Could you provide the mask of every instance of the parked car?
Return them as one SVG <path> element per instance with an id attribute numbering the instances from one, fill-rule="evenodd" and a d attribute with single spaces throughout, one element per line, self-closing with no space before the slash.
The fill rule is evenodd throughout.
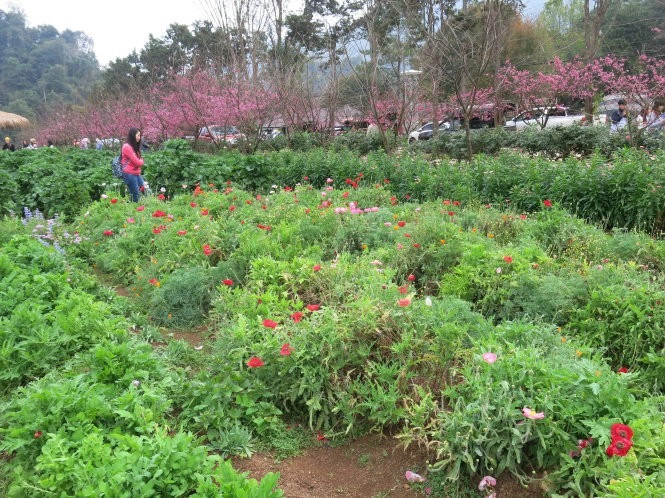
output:
<path id="1" fill-rule="evenodd" d="M 408 143 L 412 143 L 419 140 L 428 140 L 432 138 L 433 134 L 433 122 L 429 122 L 415 130 L 409 134 Z M 450 122 L 441 120 L 438 125 L 438 130 L 450 130 Z"/>
<path id="2" fill-rule="evenodd" d="M 229 144 L 234 144 L 241 140 L 246 139 L 245 135 L 240 132 L 235 126 L 224 126 L 214 125 L 212 126 L 199 128 L 198 139 L 202 141 L 215 142 L 225 142 Z"/>
<path id="3" fill-rule="evenodd" d="M 519 113 L 516 117 L 507 121 L 504 129 L 511 131 L 517 131 L 532 127 L 539 129 L 546 127 L 567 126 L 578 124 L 582 121 L 584 115 L 572 113 L 568 108 L 561 106 L 551 106 L 553 107 L 536 108 Z"/>

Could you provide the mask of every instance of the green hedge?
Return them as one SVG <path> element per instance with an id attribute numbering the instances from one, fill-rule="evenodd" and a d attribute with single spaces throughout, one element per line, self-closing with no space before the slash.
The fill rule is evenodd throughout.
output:
<path id="1" fill-rule="evenodd" d="M 517 210 L 528 212 L 539 210 L 545 198 L 559 203 L 578 216 L 605 228 L 639 229 L 658 234 L 664 227 L 665 197 L 662 187 L 665 183 L 665 153 L 626 148 L 616 151 L 609 160 L 599 153 L 580 160 L 574 157 L 555 160 L 531 156 L 512 151 L 503 151 L 494 156 L 478 155 L 470 162 L 431 160 L 409 151 L 391 155 L 381 152 L 371 152 L 363 157 L 348 149 L 332 150 L 317 148 L 304 152 L 284 151 L 250 155 L 232 151 L 211 155 L 193 152 L 186 141 L 168 141 L 161 150 L 146 154 L 145 177 L 155 191 L 163 188 L 167 198 L 193 189 L 196 184 L 213 184 L 222 190 L 231 185 L 259 194 L 306 182 L 314 188 L 325 188 L 330 177 L 335 188 L 352 189 L 354 185 L 382 185 L 392 193 L 396 201 L 449 199 L 495 205 L 508 205 Z M 102 192 L 114 187 L 120 196 L 125 190 L 124 184 L 110 175 L 110 152 L 44 149 L 0 155 L 0 192 L 5 193 L 0 204 L 1 213 L 20 212 L 24 206 L 71 218 L 92 200 L 98 200 Z M 560 129 L 552 133 L 568 133 Z"/>

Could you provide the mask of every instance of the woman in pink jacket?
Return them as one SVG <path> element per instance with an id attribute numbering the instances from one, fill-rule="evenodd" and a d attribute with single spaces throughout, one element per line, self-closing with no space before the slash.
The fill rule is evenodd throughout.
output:
<path id="1" fill-rule="evenodd" d="M 144 181 L 141 175 L 141 169 L 144 164 L 140 151 L 141 133 L 137 128 L 131 128 L 128 133 L 127 141 L 123 145 L 121 155 L 121 163 L 123 166 L 123 179 L 130 192 L 133 202 L 139 202 L 140 194 L 145 191 Z"/>

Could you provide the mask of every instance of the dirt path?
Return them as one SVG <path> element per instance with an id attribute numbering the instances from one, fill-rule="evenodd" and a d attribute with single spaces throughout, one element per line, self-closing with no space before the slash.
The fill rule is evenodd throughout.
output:
<path id="1" fill-rule="evenodd" d="M 424 495 L 411 489 L 404 476 L 407 470 L 422 471 L 426 466 L 426 454 L 416 448 L 404 451 L 394 438 L 369 434 L 338 447 L 324 446 L 307 450 L 301 455 L 284 460 L 278 463 L 268 454 L 256 454 L 250 459 L 234 460 L 234 467 L 240 471 L 248 471 L 251 477 L 259 479 L 268 472 L 280 472 L 279 486 L 287 498 L 347 498 L 411 498 Z"/>

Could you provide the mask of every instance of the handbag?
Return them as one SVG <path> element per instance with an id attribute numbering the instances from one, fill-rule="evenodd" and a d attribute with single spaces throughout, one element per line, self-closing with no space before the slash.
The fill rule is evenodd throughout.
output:
<path id="1" fill-rule="evenodd" d="M 117 154 L 111 161 L 112 168 L 112 172 L 113 176 L 119 178 L 123 178 L 123 166 L 121 162 L 121 156 Z"/>

